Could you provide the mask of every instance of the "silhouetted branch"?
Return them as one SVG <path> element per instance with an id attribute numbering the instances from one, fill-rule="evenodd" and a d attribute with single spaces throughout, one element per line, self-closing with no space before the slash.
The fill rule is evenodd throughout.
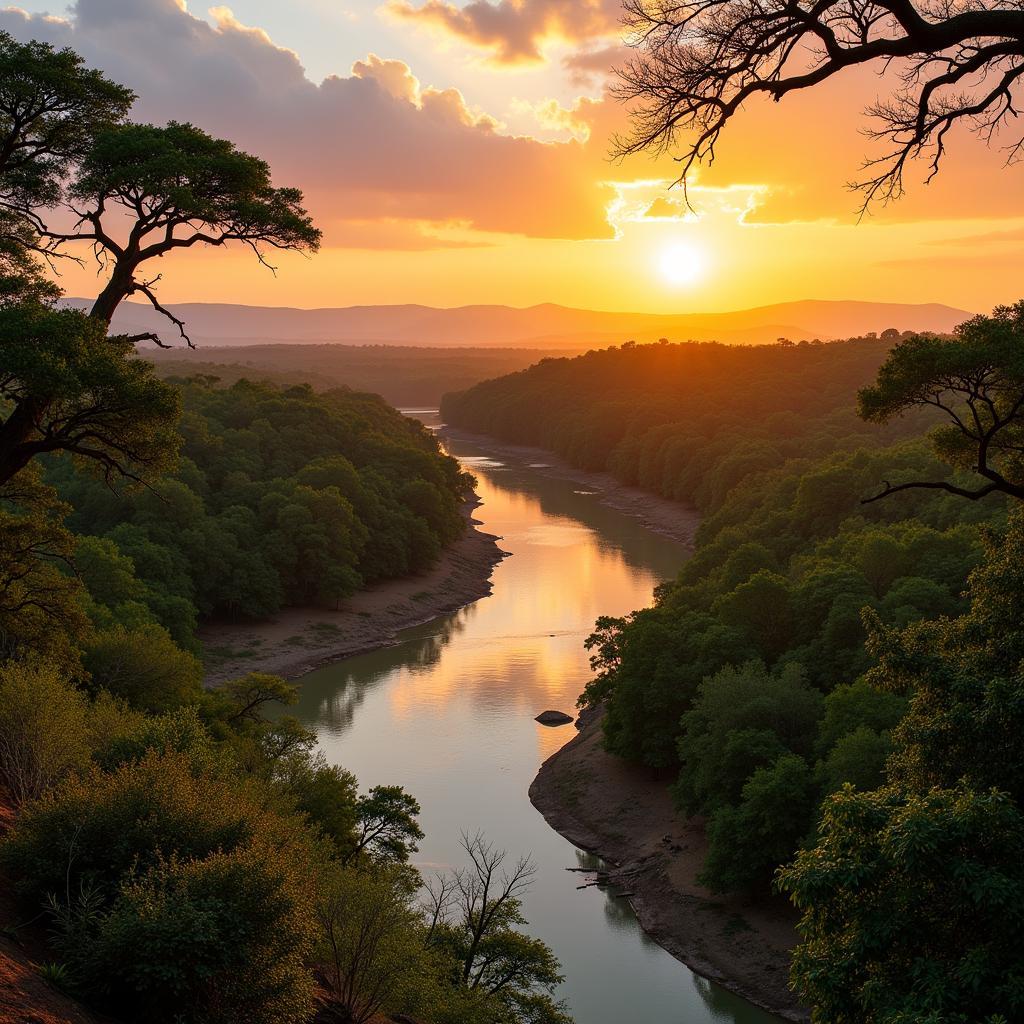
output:
<path id="1" fill-rule="evenodd" d="M 618 97 L 633 104 L 633 132 L 614 141 L 613 152 L 620 157 L 644 150 L 672 151 L 685 133 L 679 180 L 685 189 L 687 175 L 696 163 L 712 164 L 721 131 L 749 100 L 762 95 L 777 101 L 792 92 L 809 89 L 854 66 L 876 62 L 899 76 L 894 94 L 868 111 L 882 123 L 868 134 L 890 144 L 885 154 L 864 163 L 868 176 L 853 186 L 864 194 L 863 211 L 876 198 L 886 202 L 903 194 L 903 174 L 908 161 L 925 155 L 930 161 L 928 180 L 938 171 L 950 128 L 963 121 L 987 142 L 1017 117 L 1015 90 L 1024 74 L 1024 11 L 1015 0 L 965 8 L 943 3 L 934 9 L 902 0 L 626 0 L 626 22 L 636 54 L 619 72 Z M 1024 138 L 1007 147 L 1008 163 L 1018 159 Z"/>

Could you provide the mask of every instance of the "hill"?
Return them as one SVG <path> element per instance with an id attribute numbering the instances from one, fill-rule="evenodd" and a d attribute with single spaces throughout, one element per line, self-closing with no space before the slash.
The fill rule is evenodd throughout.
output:
<path id="1" fill-rule="evenodd" d="M 795 341 L 857 336 L 890 328 L 944 332 L 970 316 L 970 312 L 941 304 L 906 304 L 853 301 L 815 301 L 805 300 L 730 312 L 663 314 L 585 310 L 550 304 L 521 308 L 496 305 L 479 305 L 445 309 L 416 305 L 359 306 L 315 309 L 252 306 L 216 303 L 183 303 L 168 306 L 187 326 L 196 344 L 240 345 L 270 342 L 328 342 L 430 346 L 527 347 L 549 349 L 580 349 L 600 347 L 630 339 L 643 343 L 666 337 L 672 340 L 714 340 L 734 344 L 766 343 L 783 336 Z M 114 319 L 114 329 L 128 334 L 157 329 L 170 339 L 174 329 L 146 303 L 124 302 Z M 88 306 L 87 299 L 68 299 L 69 305 Z"/>

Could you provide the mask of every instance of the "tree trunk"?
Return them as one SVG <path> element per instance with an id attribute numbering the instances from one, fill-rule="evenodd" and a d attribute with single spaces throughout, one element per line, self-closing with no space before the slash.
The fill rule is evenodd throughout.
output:
<path id="1" fill-rule="evenodd" d="M 133 272 L 135 267 L 124 267 L 120 265 L 116 265 L 110 279 L 96 300 L 89 313 L 90 317 L 100 320 L 109 325 L 118 306 L 133 290 L 134 281 Z"/>

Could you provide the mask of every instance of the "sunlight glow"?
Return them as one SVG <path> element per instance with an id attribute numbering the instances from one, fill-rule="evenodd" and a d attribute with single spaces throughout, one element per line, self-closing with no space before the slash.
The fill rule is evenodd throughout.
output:
<path id="1" fill-rule="evenodd" d="M 670 284 L 678 286 L 694 284 L 705 275 L 707 261 L 704 253 L 692 244 L 675 242 L 665 247 L 661 252 L 659 260 L 659 268 L 662 276 Z"/>

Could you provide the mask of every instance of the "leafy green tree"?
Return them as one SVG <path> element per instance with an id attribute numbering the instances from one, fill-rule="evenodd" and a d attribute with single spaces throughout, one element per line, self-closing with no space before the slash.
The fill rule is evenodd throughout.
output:
<path id="1" fill-rule="evenodd" d="M 143 264 L 174 251 L 200 245 L 220 246 L 235 243 L 247 245 L 264 264 L 269 250 L 316 251 L 321 236 L 302 207 L 301 191 L 272 186 L 268 164 L 239 150 L 230 141 L 214 138 L 190 124 L 171 122 L 165 127 L 134 124 L 117 125 L 99 132 L 82 157 L 70 190 L 70 202 L 80 216 L 79 227 L 70 234 L 44 228 L 43 235 L 52 242 L 88 241 L 111 261 L 109 280 L 91 310 L 92 317 L 108 324 L 121 301 L 138 292 L 175 323 L 185 338 L 183 324 L 161 306 L 153 290 L 154 281 L 136 277 Z M 131 229 L 120 241 L 116 224 L 127 216 Z"/>
<path id="2" fill-rule="evenodd" d="M 205 773 L 190 754 L 152 749 L 105 772 L 96 767 L 68 778 L 50 797 L 25 808 L 0 850 L 17 895 L 29 907 L 52 906 L 57 944 L 78 992 L 124 1018 L 196 1024 L 208 1020 L 273 1022 L 306 1020 L 312 1009 L 309 963 L 316 931 L 309 881 L 314 876 L 319 853 L 300 820 L 270 811 L 260 790 L 226 774 L 220 765 Z"/>
<path id="3" fill-rule="evenodd" d="M 98 71 L 86 68 L 81 57 L 69 48 L 58 49 L 38 41 L 19 43 L 8 32 L 0 32 L 0 203 L 9 206 L 34 208 L 55 203 L 61 196 L 67 172 L 90 149 L 98 132 L 124 119 L 135 97 L 130 90 L 111 81 Z"/>
<path id="4" fill-rule="evenodd" d="M 163 627 L 150 623 L 131 629 L 119 625 L 98 634 L 85 650 L 84 663 L 91 675 L 93 687 L 104 689 L 128 702 L 132 707 L 152 712 L 163 712 L 184 704 L 198 701 L 201 695 L 202 665 L 195 656 L 177 646 Z"/>
<path id="5" fill-rule="evenodd" d="M 874 790 L 885 783 L 885 766 L 892 749 L 890 733 L 877 731 L 863 725 L 840 737 L 823 760 L 818 762 L 815 768 L 815 777 L 822 794 L 826 795 L 838 791 L 847 783 L 862 791 Z"/>
<path id="6" fill-rule="evenodd" d="M 0 487 L 0 651 L 4 657 L 46 657 L 71 673 L 79 667 L 81 646 L 88 638 L 91 628 L 81 603 L 83 589 L 78 580 L 69 572 L 75 541 L 62 522 L 68 510 L 57 498 L 53 490 L 41 482 L 38 471 L 33 468 Z"/>
<path id="7" fill-rule="evenodd" d="M 124 879 L 111 906 L 94 917 L 58 916 L 58 924 L 68 924 L 57 942 L 78 989 L 122 1017 L 174 1024 L 201 1024 L 213 1020 L 236 1024 L 305 1024 L 313 1010 L 313 980 L 306 964 L 315 940 L 315 924 L 302 870 L 311 866 L 298 843 L 274 848 L 261 837 L 245 846 L 190 860 L 169 857 L 148 870 Z"/>
<path id="8" fill-rule="evenodd" d="M 871 645 L 879 664 L 869 674 L 870 683 L 908 697 L 908 711 L 893 731 L 886 787 L 866 794 L 845 788 L 826 802 L 817 842 L 780 873 L 779 882 L 801 910 L 802 942 L 794 953 L 793 980 L 822 1022 L 1011 1021 L 1024 1009 L 1024 984 L 1019 963 L 1024 884 L 1021 872 L 1024 823 L 1020 808 L 1024 787 L 1021 710 L 1024 706 L 1024 512 L 1015 510 L 1005 531 L 989 537 L 985 560 L 970 578 L 970 609 L 959 617 L 888 630 L 870 615 Z"/>
<path id="9" fill-rule="evenodd" d="M 839 685 L 824 698 L 824 712 L 818 727 L 814 750 L 818 756 L 824 756 L 845 736 L 863 727 L 879 733 L 890 731 L 896 726 L 906 711 L 907 701 L 904 696 L 874 686 L 865 679 L 861 678 L 852 683 Z"/>
<path id="10" fill-rule="evenodd" d="M 0 664 L 0 776 L 16 807 L 26 806 L 66 778 L 70 773 L 85 768 L 90 757 L 86 735 L 88 710 L 84 696 L 67 683 L 54 666 L 44 663 L 22 663 L 10 661 Z"/>
<path id="11" fill-rule="evenodd" d="M 351 867 L 329 870 L 318 888 L 317 917 L 321 928 L 317 952 L 323 967 L 328 1006 L 344 1019 L 355 1024 L 365 1024 L 382 1011 L 411 1013 L 430 1003 L 431 989 L 438 989 L 443 962 L 426 942 L 422 914 L 413 901 L 415 889 L 406 870 L 380 867 L 368 872 Z"/>
<path id="12" fill-rule="evenodd" d="M 945 481 L 914 481 L 889 484 L 869 502 L 909 489 L 939 489 L 974 501 L 996 492 L 1024 500 L 1024 302 L 997 307 L 991 316 L 977 316 L 958 326 L 950 339 L 920 334 L 898 342 L 878 372 L 877 383 L 860 391 L 858 404 L 863 418 L 881 424 L 914 408 L 935 408 L 948 422 L 932 431 L 932 442 L 937 454 L 950 465 L 976 473 L 983 481 L 973 488 Z"/>
<path id="13" fill-rule="evenodd" d="M 757 768 L 770 766 L 783 754 L 793 752 L 806 758 L 811 752 L 824 703 L 822 695 L 808 684 L 801 669 L 794 665 L 770 674 L 761 663 L 751 662 L 738 669 L 729 667 L 703 681 L 692 709 L 683 716 L 679 741 L 680 773 L 674 792 L 690 813 L 706 813 L 738 801 L 746 783 Z"/>
<path id="14" fill-rule="evenodd" d="M 398 786 L 378 786 L 374 787 L 356 802 L 356 843 L 345 859 L 349 861 L 364 853 L 379 862 L 404 863 L 418 848 L 417 844 L 424 834 L 416 821 L 421 809 L 417 800 Z"/>
<path id="15" fill-rule="evenodd" d="M 518 926 L 525 924 L 520 903 L 536 869 L 528 857 L 506 865 L 507 855 L 479 835 L 462 837 L 470 865 L 447 878 L 437 878 L 429 888 L 429 941 L 457 964 L 458 987 L 477 1002 L 487 1018 L 513 1024 L 571 1024 L 562 1004 L 553 998 L 554 987 L 562 981 L 559 965 L 551 950 L 541 941 L 519 931 Z"/>
<path id="16" fill-rule="evenodd" d="M 769 881 L 778 864 L 789 859 L 794 849 L 807 834 L 813 820 L 817 794 L 812 772 L 806 761 L 796 754 L 784 753 L 772 764 L 757 768 L 744 785 L 738 803 L 720 807 L 711 817 L 708 824 L 708 854 L 699 879 L 714 892 L 755 892 Z"/>
<path id="17" fill-rule="evenodd" d="M 9 480 L 37 456 L 65 451 L 84 463 L 94 466 L 109 484 L 121 477 L 137 481 L 143 473 L 154 474 L 172 464 L 179 443 L 173 429 L 178 413 L 178 393 L 156 377 L 151 363 L 135 356 L 131 342 L 125 338 L 106 338 L 106 325 L 71 309 L 57 310 L 35 301 L 0 307 L 0 334 L 3 338 L 3 360 L 0 369 L 0 393 L 6 412 L 0 423 L 0 483 Z"/>
<path id="18" fill-rule="evenodd" d="M 820 1024 L 913 1024 L 924 1021 L 1001 1024 L 1024 1014 L 1024 984 L 1018 952 L 1024 939 L 1021 910 L 1024 887 L 1024 825 L 1018 805 L 1009 795 L 963 787 L 914 793 L 895 786 L 866 793 L 845 789 L 826 801 L 817 844 L 780 872 L 779 882 L 801 911 L 801 942 L 793 953 L 792 980 Z"/>

